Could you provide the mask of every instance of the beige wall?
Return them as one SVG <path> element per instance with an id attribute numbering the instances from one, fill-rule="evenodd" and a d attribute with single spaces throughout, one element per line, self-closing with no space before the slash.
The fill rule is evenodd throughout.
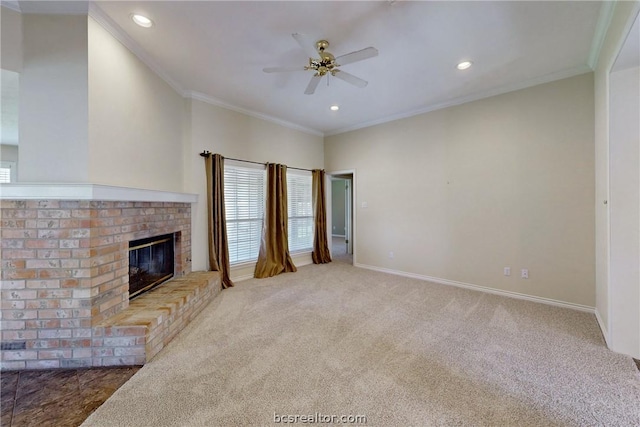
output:
<path id="1" fill-rule="evenodd" d="M 19 164 L 20 182 L 89 182 L 88 157 L 88 85 L 87 16 L 41 15 L 24 14 L 23 19 L 23 65 L 20 78 L 19 117 L 20 151 Z"/>
<path id="2" fill-rule="evenodd" d="M 13 162 L 17 162 L 19 155 L 18 150 L 18 146 L 2 144 L 0 147 L 0 160 L 5 161 Z"/>
<path id="3" fill-rule="evenodd" d="M 4 7 L 0 7 L 0 68 L 16 72 L 20 72 L 22 67 L 22 14 Z"/>
<path id="4" fill-rule="evenodd" d="M 325 142 L 325 167 L 327 171 L 357 169 L 357 214 L 356 257 L 359 264 L 519 293 L 587 306 L 595 305 L 594 268 L 594 202 L 593 75 L 587 74 L 327 138 Z M 529 268 L 529 280 L 519 278 L 521 268 Z M 512 276 L 505 277 L 502 270 L 511 266 Z M 387 257 L 390 250 L 394 252 L 394 260 Z"/>
<path id="5" fill-rule="evenodd" d="M 192 220 L 193 270 L 208 269 L 208 261 L 206 207 L 206 190 L 204 162 L 199 153 L 206 150 L 228 157 L 260 162 L 273 162 L 285 164 L 289 166 L 310 169 L 323 167 L 323 137 L 308 134 L 226 109 L 195 100 L 188 100 L 187 108 L 190 112 L 190 140 L 185 145 L 185 165 L 186 191 L 199 194 L 199 201 L 192 211 Z M 240 269 L 234 269 L 232 278 L 253 274 L 253 265 Z M 298 262 L 308 262 L 307 256 Z"/>
<path id="6" fill-rule="evenodd" d="M 182 130 L 184 100 L 178 93 L 152 71 L 131 52 L 90 17 L 88 26 L 89 36 L 89 179 L 92 183 L 169 191 L 183 191 Z"/>

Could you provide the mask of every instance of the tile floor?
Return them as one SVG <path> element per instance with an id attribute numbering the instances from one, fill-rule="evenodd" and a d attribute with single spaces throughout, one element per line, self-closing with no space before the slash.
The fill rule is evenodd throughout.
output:
<path id="1" fill-rule="evenodd" d="M 71 427 L 78 426 L 134 374 L 141 368 L 137 367 L 121 367 L 57 370 L 19 371 L 2 372 L 0 376 L 1 388 L 1 412 L 0 425 L 4 427 L 40 426 Z"/>

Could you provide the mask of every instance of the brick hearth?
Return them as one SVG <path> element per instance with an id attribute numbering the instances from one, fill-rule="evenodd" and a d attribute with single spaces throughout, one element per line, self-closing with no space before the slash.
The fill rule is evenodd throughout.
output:
<path id="1" fill-rule="evenodd" d="M 2 307 L 2 370 L 84 367 L 120 364 L 125 365 L 139 360 L 124 354 L 105 358 L 104 343 L 94 335 L 102 333 L 98 326 L 129 306 L 128 291 L 128 241 L 162 234 L 175 233 L 176 240 L 175 263 L 175 277 L 181 277 L 191 272 L 191 203 L 69 200 L 2 200 L 0 206 L 2 226 L 2 280 L 1 285 Z"/>

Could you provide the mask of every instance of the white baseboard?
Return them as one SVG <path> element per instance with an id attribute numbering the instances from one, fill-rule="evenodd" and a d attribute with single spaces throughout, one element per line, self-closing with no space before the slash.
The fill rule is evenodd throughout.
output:
<path id="1" fill-rule="evenodd" d="M 235 282 L 241 282 L 246 280 L 251 279 L 254 277 L 253 274 L 246 274 L 248 275 L 244 275 L 232 278 L 232 281 Z"/>
<path id="2" fill-rule="evenodd" d="M 311 256 L 311 252 L 302 252 L 304 253 L 293 254 L 292 259 L 296 267 L 300 267 L 314 263 Z M 231 273 L 231 278 L 233 282 L 240 282 L 245 281 L 254 277 L 253 270 L 255 267 L 255 262 L 252 269 L 250 273 L 242 274 L 244 275 L 233 276 L 233 267 Z"/>
<path id="3" fill-rule="evenodd" d="M 357 263 L 353 265 L 357 267 L 380 272 L 406 277 L 447 285 L 498 295 L 513 298 L 535 302 L 591 313 L 595 313 L 595 308 L 593 307 L 572 303 L 510 291 L 501 290 L 478 285 L 439 278 L 423 275 L 395 270 L 363 264 Z"/>
<path id="4" fill-rule="evenodd" d="M 606 326 L 599 312 L 596 307 L 594 310 L 597 322 L 599 326 L 605 341 L 606 345 L 610 348 L 608 333 Z"/>

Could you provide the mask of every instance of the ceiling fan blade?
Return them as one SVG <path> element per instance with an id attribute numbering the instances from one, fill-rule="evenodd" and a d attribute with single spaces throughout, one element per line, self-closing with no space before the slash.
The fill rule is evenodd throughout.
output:
<path id="1" fill-rule="evenodd" d="M 315 48 L 315 43 L 311 41 L 308 37 L 302 34 L 297 33 L 293 33 L 292 36 L 297 41 L 300 46 L 310 58 L 318 58 L 319 55 Z"/>
<path id="2" fill-rule="evenodd" d="M 303 71 L 305 70 L 305 68 L 300 66 L 292 66 L 288 67 L 269 67 L 263 68 L 263 72 L 268 73 L 284 72 Z"/>
<path id="3" fill-rule="evenodd" d="M 378 50 L 373 47 L 370 47 L 357 51 L 356 51 L 340 56 L 335 59 L 336 63 L 340 65 L 344 65 L 359 61 L 373 57 L 378 56 Z"/>
<path id="4" fill-rule="evenodd" d="M 310 95 L 314 93 L 322 77 L 321 75 L 317 74 L 315 74 L 311 79 L 304 93 L 308 95 Z"/>
<path id="5" fill-rule="evenodd" d="M 368 82 L 364 80 L 349 73 L 345 72 L 341 70 L 334 70 L 332 75 L 344 81 L 360 88 L 363 88 L 367 86 Z"/>

